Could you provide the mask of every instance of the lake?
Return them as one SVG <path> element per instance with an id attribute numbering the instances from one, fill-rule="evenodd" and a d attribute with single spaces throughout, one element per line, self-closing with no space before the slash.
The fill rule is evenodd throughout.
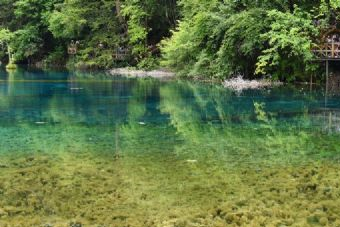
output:
<path id="1" fill-rule="evenodd" d="M 139 79 L 110 76 L 104 73 L 91 73 L 27 70 L 20 69 L 13 72 L 0 71 L 0 227 L 187 227 L 207 226 L 226 227 L 340 226 L 340 95 L 317 87 L 301 86 L 283 86 L 270 89 L 234 92 L 219 85 L 185 81 L 166 81 L 145 78 Z"/>

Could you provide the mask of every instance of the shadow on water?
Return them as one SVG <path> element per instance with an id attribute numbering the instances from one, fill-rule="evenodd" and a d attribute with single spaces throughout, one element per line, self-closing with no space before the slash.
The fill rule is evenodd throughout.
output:
<path id="1" fill-rule="evenodd" d="M 280 87 L 263 90 L 248 90 L 238 94 L 219 86 L 180 81 L 160 81 L 152 79 L 132 79 L 113 77 L 103 74 L 72 73 L 68 72 L 19 70 L 11 73 L 0 72 L 0 226 L 73 226 L 77 222 L 87 226 L 280 226 L 337 226 L 340 221 L 339 215 L 340 190 L 338 185 L 340 144 L 339 95 L 328 96 L 326 104 L 323 90 L 310 91 L 308 87 Z"/>

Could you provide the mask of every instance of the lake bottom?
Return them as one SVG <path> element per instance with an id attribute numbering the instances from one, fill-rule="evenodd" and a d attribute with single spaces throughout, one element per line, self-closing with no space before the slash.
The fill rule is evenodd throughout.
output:
<path id="1" fill-rule="evenodd" d="M 180 160 L 177 156 L 160 154 L 132 156 L 103 155 L 99 156 L 89 152 L 49 154 L 43 153 L 11 155 L 1 154 L 0 195 L 0 227 L 31 227 L 45 226 L 64 227 L 89 226 L 93 227 L 134 226 L 139 227 L 162 226 L 233 226 L 340 226 L 340 187 L 339 183 L 340 164 L 329 161 L 312 161 L 298 165 L 294 164 L 288 165 L 258 163 L 253 166 L 231 166 L 194 160 Z"/>

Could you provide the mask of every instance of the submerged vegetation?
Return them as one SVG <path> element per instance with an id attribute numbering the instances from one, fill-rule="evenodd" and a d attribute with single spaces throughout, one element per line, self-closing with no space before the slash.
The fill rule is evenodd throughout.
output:
<path id="1" fill-rule="evenodd" d="M 135 0 L 90 0 L 86 1 L 72 0 L 0 0 L 0 30 L 0 41 L 10 46 L 13 53 L 13 60 L 17 63 L 23 63 L 45 65 L 67 65 L 82 68 L 107 68 L 133 66 L 145 69 L 166 67 L 185 77 L 226 78 L 240 74 L 249 78 L 268 77 L 285 81 L 305 80 L 319 67 L 311 62 L 313 56 L 311 49 L 322 32 L 332 27 L 337 27 L 340 7 L 339 1 L 333 0 L 301 1 L 272 1 L 264 0 L 256 1 L 210 0 L 149 0 L 145 1 Z M 0 57 L 6 62 L 5 54 L 8 50 L 4 45 Z M 75 46 L 75 51 L 67 51 L 71 44 Z"/>
<path id="2" fill-rule="evenodd" d="M 329 97 L 325 102 L 322 92 L 284 87 L 276 87 L 264 90 L 248 90 L 237 93 L 217 85 L 209 85 L 184 81 L 162 81 L 150 79 L 131 79 L 79 72 L 71 72 L 68 78 L 64 73 L 22 71 L 9 71 L 0 84 L 0 226 L 35 227 L 41 226 L 68 227 L 130 226 L 135 227 L 226 227 L 283 226 L 292 227 L 327 226 L 336 227 L 340 226 L 340 209 L 339 164 L 340 156 L 339 121 L 337 113 L 323 107 L 339 105 L 339 97 Z M 329 114 L 335 115 L 330 121 Z M 37 80 L 29 80 L 36 75 Z"/>

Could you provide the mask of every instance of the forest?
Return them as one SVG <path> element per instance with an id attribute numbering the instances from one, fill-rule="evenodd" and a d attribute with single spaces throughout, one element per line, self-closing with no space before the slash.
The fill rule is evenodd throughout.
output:
<path id="1" fill-rule="evenodd" d="M 224 79 L 237 75 L 241 75 L 251 78 L 271 78 L 286 81 L 307 80 L 311 74 L 319 72 L 321 65 L 312 61 L 314 57 L 311 50 L 317 43 L 321 34 L 329 28 L 336 28 L 340 13 L 340 0 L 334 0 L 176 0 L 0 0 L 0 57 L 2 63 L 10 63 L 44 66 L 66 66 L 81 69 L 107 69 L 121 67 L 133 67 L 142 69 L 165 68 L 175 72 L 180 76 L 191 78 L 199 77 Z"/>

